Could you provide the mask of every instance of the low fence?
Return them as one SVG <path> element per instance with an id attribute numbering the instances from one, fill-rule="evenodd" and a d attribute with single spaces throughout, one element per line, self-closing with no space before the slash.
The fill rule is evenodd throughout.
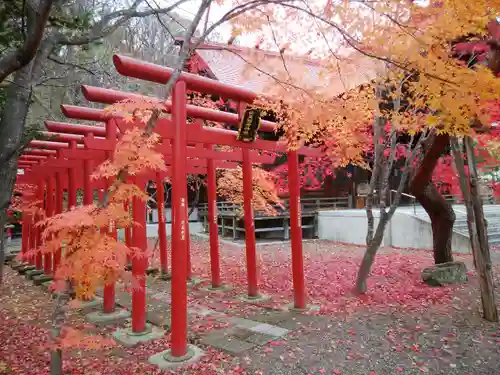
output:
<path id="1" fill-rule="evenodd" d="M 304 237 L 311 238 L 317 236 L 317 212 L 325 210 L 330 210 L 345 209 L 350 207 L 350 197 L 334 197 L 332 198 L 305 198 L 301 199 L 301 221 Z M 257 238 L 269 238 L 278 235 L 281 239 L 288 240 L 290 237 L 290 226 L 289 199 L 284 199 L 281 206 L 277 205 L 273 207 L 277 210 L 277 215 L 271 216 L 261 212 L 255 212 L 254 219 L 255 231 Z M 245 235 L 245 227 L 244 218 L 242 214 L 242 207 L 230 202 L 217 202 L 217 214 L 220 233 L 224 236 L 229 234 L 235 241 Z M 206 231 L 208 231 L 208 204 L 202 204 L 199 208 L 198 213 Z"/>

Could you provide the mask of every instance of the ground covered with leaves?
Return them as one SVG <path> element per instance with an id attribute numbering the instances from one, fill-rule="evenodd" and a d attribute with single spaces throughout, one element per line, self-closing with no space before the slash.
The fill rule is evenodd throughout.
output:
<path id="1" fill-rule="evenodd" d="M 432 263 L 432 254 L 426 251 L 383 248 L 378 256 L 368 286 L 369 292 L 360 298 L 350 294 L 363 248 L 325 241 L 304 242 L 307 285 L 311 303 L 320 306 L 319 311 L 303 314 L 288 312 L 286 306 L 293 300 L 289 243 L 258 246 L 261 291 L 271 297 L 271 301 L 258 305 L 249 305 L 237 299 L 246 289 L 244 248 L 221 243 L 221 265 L 223 281 L 234 289 L 224 294 L 210 294 L 203 290 L 208 281 L 189 288 L 189 307 L 200 306 L 232 316 L 258 320 L 263 318 L 280 320 L 280 325 L 292 331 L 285 337 L 251 349 L 235 357 L 202 344 L 204 335 L 224 328 L 224 323 L 208 317 L 190 317 L 190 341 L 206 350 L 206 355 L 201 362 L 175 372 L 181 374 L 288 374 L 292 375 L 323 374 L 370 375 L 400 374 L 497 374 L 500 367 L 500 325 L 483 322 L 481 318 L 478 281 L 474 272 L 470 271 L 468 284 L 445 288 L 431 288 L 422 283 L 419 272 Z M 47 292 L 29 282 L 7 267 L 6 283 L 1 287 L 0 306 L 0 374 L 48 375 L 48 336 L 53 302 Z M 95 327 L 85 323 L 81 310 L 71 310 L 69 322 L 72 348 L 65 351 L 65 374 L 114 375 L 157 374 L 162 373 L 147 364 L 147 357 L 169 348 L 169 334 L 159 340 L 130 349 L 119 347 L 106 340 L 101 343 L 102 347 L 95 349 L 98 339 L 108 337 L 117 326 Z M 193 274 L 203 279 L 209 279 L 208 240 L 194 236 L 191 241 Z M 153 277 L 148 280 L 149 291 L 148 306 L 167 306 L 161 296 L 168 298 L 170 284 Z M 492 254 L 497 289 L 499 284 L 498 253 Z M 457 260 L 463 260 L 472 269 L 470 256 L 457 256 Z M 84 337 L 74 332 L 85 332 Z"/>

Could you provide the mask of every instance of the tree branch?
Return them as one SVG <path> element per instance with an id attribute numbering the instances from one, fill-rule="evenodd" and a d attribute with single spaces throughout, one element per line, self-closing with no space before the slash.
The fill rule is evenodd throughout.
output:
<path id="1" fill-rule="evenodd" d="M 142 0 L 134 3 L 131 8 L 113 12 L 103 17 L 99 22 L 94 25 L 88 33 L 71 37 L 63 34 L 58 34 L 58 44 L 67 45 L 83 45 L 92 42 L 112 33 L 125 23 L 132 18 L 139 18 L 153 15 L 166 14 L 170 13 L 176 8 L 188 0 L 180 0 L 168 7 L 160 9 L 150 9 L 142 11 L 137 11 L 137 7 Z M 116 19 L 116 22 L 111 25 L 109 24 Z"/>
<path id="2" fill-rule="evenodd" d="M 31 13 L 31 17 L 28 17 L 28 34 L 22 46 L 13 51 L 0 59 L 0 83 L 8 76 L 15 71 L 27 65 L 35 56 L 44 34 L 45 27 L 54 2 L 54 0 L 40 0 L 39 5 L 37 10 L 33 9 L 31 3 L 26 4 L 27 12 Z"/>
<path id="3" fill-rule="evenodd" d="M 69 62 L 65 62 L 60 60 L 53 56 L 49 56 L 48 59 L 49 60 L 61 65 L 65 65 L 79 69 L 85 71 L 90 74 L 93 75 L 95 75 L 95 73 L 91 70 L 79 64 Z"/>

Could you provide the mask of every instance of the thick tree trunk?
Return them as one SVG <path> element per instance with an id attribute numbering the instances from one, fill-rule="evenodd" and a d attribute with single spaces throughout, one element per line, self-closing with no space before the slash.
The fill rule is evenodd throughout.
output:
<path id="1" fill-rule="evenodd" d="M 428 214 L 431 220 L 433 236 L 433 247 L 435 264 L 439 264 L 453 261 L 451 242 L 455 218 L 455 214 L 451 204 L 445 200 L 434 185 L 431 179 L 435 167 L 437 162 L 449 143 L 449 135 L 437 135 L 431 142 L 415 175 L 410 184 L 410 190 Z"/>
<path id="2" fill-rule="evenodd" d="M 22 146 L 24 129 L 27 116 L 31 102 L 32 92 L 32 85 L 39 80 L 43 72 L 43 63 L 54 47 L 54 41 L 51 39 L 46 39 L 41 44 L 34 60 L 14 74 L 13 81 L 6 90 L 6 101 L 5 106 L 2 110 L 0 122 L 0 179 L 1 183 L 0 192 L 0 230 L 3 231 L 3 226 L 5 225 L 6 211 L 9 205 L 17 173 L 17 167 L 18 153 Z M 0 245 L 0 261 L 5 257 L 3 242 Z M 0 282 L 3 275 L 3 268 L 0 269 Z M 3 267 L 3 260 L 0 265 L 0 267 Z"/>
<path id="3" fill-rule="evenodd" d="M 7 218 L 6 211 L 9 206 L 17 171 L 17 167 L 18 151 L 21 145 L 25 121 L 28 111 L 31 95 L 31 74 L 33 63 L 30 63 L 15 73 L 12 84 L 7 89 L 6 95 L 7 99 L 1 115 L 0 126 L 0 179 L 1 183 L 0 194 L 0 267 L 0 283 L 3 278 L 3 270 L 5 251 L 3 237 L 3 231 Z"/>

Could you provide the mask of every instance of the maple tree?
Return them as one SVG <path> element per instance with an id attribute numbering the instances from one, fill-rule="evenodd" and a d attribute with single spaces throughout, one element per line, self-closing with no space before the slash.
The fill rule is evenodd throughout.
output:
<path id="1" fill-rule="evenodd" d="M 272 76 L 261 106 L 278 112 L 288 145 L 295 148 L 302 143 L 314 141 L 318 134 L 333 165 L 342 167 L 349 163 L 367 166 L 365 155 L 371 144 L 358 136 L 360 127 L 377 120 L 381 123 L 372 127 L 374 133 L 374 160 L 378 157 L 389 174 L 398 146 L 398 133 L 405 133 L 420 144 L 409 144 L 413 160 L 408 165 L 416 169 L 409 182 L 410 190 L 430 215 L 434 230 L 434 257 L 436 263 L 452 261 L 450 238 L 454 219 L 453 208 L 443 198 L 431 180 L 436 165 L 452 136 L 475 135 L 474 128 L 488 129 L 497 114 L 491 107 L 500 89 L 500 81 L 495 77 L 498 71 L 498 26 L 493 9 L 498 9 L 498 4 L 485 1 L 466 3 L 459 1 L 430 1 L 426 8 L 408 1 L 395 0 L 384 2 L 322 2 L 303 6 L 287 3 L 265 8 L 266 17 L 256 13 L 249 13 L 233 22 L 236 35 L 244 31 L 267 37 L 267 45 L 279 47 L 283 64 L 271 66 L 254 54 L 252 62 Z M 314 47 L 313 56 L 317 58 L 320 72 L 318 80 L 305 82 L 302 78 L 303 66 L 294 62 L 294 57 L 285 55 L 283 46 L 278 41 L 288 41 L 287 49 L 299 52 Z M 479 50 L 466 53 L 460 42 L 478 39 Z M 388 219 L 393 209 L 386 211 L 386 195 L 380 197 L 380 215 Z M 357 290 L 363 291 L 370 265 L 361 272 Z M 383 236 L 383 227 L 375 243 L 368 232 L 369 247 L 377 249 Z M 371 166 L 373 185 L 379 184 L 375 166 Z M 282 27 L 292 18 L 296 21 L 293 29 Z M 386 121 L 391 125 L 388 132 L 384 127 Z M 268 97 L 281 98 L 278 103 Z M 362 83 L 368 83 L 368 88 L 363 88 Z M 367 259 L 366 266 L 374 260 Z"/>

